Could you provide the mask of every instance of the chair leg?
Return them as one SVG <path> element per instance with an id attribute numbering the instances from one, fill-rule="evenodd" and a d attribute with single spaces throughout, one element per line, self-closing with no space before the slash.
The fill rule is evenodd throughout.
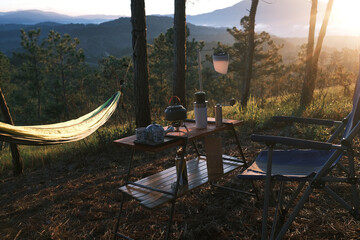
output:
<path id="1" fill-rule="evenodd" d="M 314 183 L 319 180 L 324 176 L 326 175 L 329 170 L 331 166 L 339 156 L 340 155 L 340 151 L 333 153 L 330 158 L 317 174 L 314 177 L 310 184 L 305 191 L 298 203 L 295 207 L 291 214 L 281 229 L 276 239 L 282 239 L 282 238 L 285 234 L 287 230 L 299 212 L 303 207 L 305 203 L 308 199 L 314 188 Z"/>
<path id="2" fill-rule="evenodd" d="M 277 199 L 276 207 L 274 216 L 273 221 L 272 229 L 271 232 L 270 239 L 274 239 L 275 231 L 276 231 L 276 227 L 278 220 L 278 215 L 279 215 L 283 214 L 281 212 L 283 201 L 283 193 L 285 185 L 285 183 L 283 180 L 280 184 L 280 188 Z"/>
<path id="3" fill-rule="evenodd" d="M 360 206 L 359 191 L 358 187 L 357 178 L 355 171 L 354 156 L 354 152 L 352 151 L 351 150 L 348 157 L 349 163 L 349 170 L 350 174 L 349 175 L 350 179 L 354 179 L 353 180 L 351 183 L 352 194 L 353 210 L 353 215 L 359 219 L 360 217 Z"/>
<path id="4" fill-rule="evenodd" d="M 353 198 L 353 206 L 354 204 L 353 211 L 353 216 L 358 220 L 360 220 L 360 207 L 359 194 L 359 190 L 357 186 L 358 185 L 353 184 L 352 186 Z"/>
<path id="5" fill-rule="evenodd" d="M 262 234 L 261 239 L 263 240 L 267 239 L 267 229 L 268 213 L 268 209 L 270 197 L 271 185 L 271 176 L 272 162 L 272 158 L 273 148 L 271 147 L 269 147 L 268 153 L 267 172 L 265 183 L 264 202 L 263 212 L 262 223 Z"/>
<path id="6" fill-rule="evenodd" d="M 276 238 L 278 240 L 282 239 L 289 227 L 292 223 L 299 212 L 303 207 L 305 203 L 308 199 L 313 190 L 313 187 L 309 186 L 305 191 L 303 195 L 287 220 L 282 227 L 279 233 Z"/>
<path id="7" fill-rule="evenodd" d="M 347 210 L 350 212 L 352 212 L 353 208 L 337 194 L 330 188 L 328 186 L 324 186 L 324 191 L 327 193 L 332 197 L 341 205 Z"/>
<path id="8" fill-rule="evenodd" d="M 305 186 L 306 182 L 301 182 L 295 191 L 294 191 L 289 200 L 287 203 L 287 204 L 284 209 L 284 212 L 287 213 L 290 208 L 292 204 L 303 188 Z"/>

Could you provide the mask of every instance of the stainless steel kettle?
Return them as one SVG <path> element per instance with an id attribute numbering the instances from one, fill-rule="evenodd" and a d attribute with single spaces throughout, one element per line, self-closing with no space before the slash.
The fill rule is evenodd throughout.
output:
<path id="1" fill-rule="evenodd" d="M 187 110 L 181 105 L 180 104 L 180 99 L 176 96 L 174 96 L 170 98 L 169 103 L 170 104 L 173 99 L 176 98 L 178 102 L 178 104 L 169 105 L 165 110 L 165 119 L 169 121 L 178 121 L 185 120 L 187 117 Z"/>

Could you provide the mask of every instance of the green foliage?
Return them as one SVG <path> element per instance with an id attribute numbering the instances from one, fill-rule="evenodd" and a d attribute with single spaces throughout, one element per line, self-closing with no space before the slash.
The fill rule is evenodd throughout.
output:
<path id="1" fill-rule="evenodd" d="M 8 91 L 10 92 L 12 87 L 11 86 L 11 81 L 10 83 L 11 77 L 11 67 L 9 59 L 2 53 L 0 51 L 0 77 L 1 87 L 5 92 Z"/>
<path id="2" fill-rule="evenodd" d="M 194 97 L 194 93 L 198 91 L 199 89 L 199 80 L 198 67 L 199 69 L 198 62 L 198 51 L 202 52 L 201 51 L 204 47 L 204 42 L 202 41 L 198 42 L 194 39 L 187 41 L 187 45 L 186 62 L 187 66 L 186 67 L 186 92 L 187 104 L 192 105 Z"/>
<path id="3" fill-rule="evenodd" d="M 77 38 L 72 39 L 69 34 L 65 34 L 62 36 L 53 30 L 49 32 L 48 37 L 45 41 L 47 49 L 47 91 L 50 95 L 48 106 L 48 114 L 54 116 L 58 116 L 58 121 L 62 121 L 70 118 L 70 113 L 69 106 L 74 98 L 73 95 L 82 90 L 81 87 L 81 81 L 78 81 L 81 77 L 83 71 L 84 53 L 82 49 L 77 49 L 80 42 Z"/>
<path id="4" fill-rule="evenodd" d="M 16 86 L 11 82 L 11 78 L 13 70 L 13 68 L 11 64 L 10 65 L 10 60 L 2 53 L 0 51 L 0 88 L 2 89 L 3 93 L 7 93 L 5 97 L 8 104 L 11 104 L 13 101 L 13 97 L 12 99 L 13 93 L 13 92 Z"/>
<path id="5" fill-rule="evenodd" d="M 173 55 L 174 50 L 173 46 L 174 40 L 174 31 L 171 27 L 165 34 L 161 34 L 154 40 L 154 44 L 149 47 L 149 63 L 150 101 L 153 111 L 159 115 L 162 114 L 167 105 L 172 93 Z M 186 96 L 186 102 L 189 103 L 193 102 L 193 97 L 196 90 L 195 90 L 198 85 L 198 49 L 202 49 L 204 46 L 204 42 L 198 42 L 193 39 L 186 42 Z M 190 36 L 189 29 L 187 30 L 187 35 Z"/>
<path id="6" fill-rule="evenodd" d="M 61 34 L 52 30 L 41 42 L 40 37 L 40 30 L 21 31 L 24 52 L 14 55 L 13 61 L 16 66 L 10 68 L 13 75 L 9 86 L 16 86 L 6 91 L 12 114 L 17 123 L 29 124 L 57 122 L 77 117 L 95 108 L 117 90 L 122 89 L 124 98 L 121 105 L 121 109 L 116 112 L 116 119 L 120 122 L 133 122 L 133 86 L 131 57 L 118 58 L 113 56 L 104 57 L 97 67 L 84 63 L 85 55 L 83 50 L 79 48 L 80 40 L 72 37 L 68 34 Z M 297 58 L 285 65 L 279 52 L 282 46 L 275 43 L 267 32 L 256 33 L 256 46 L 254 60 L 253 77 L 250 94 L 258 107 L 263 108 L 270 97 L 279 98 L 285 95 L 297 93 L 302 85 L 306 45 L 302 47 Z M 244 72 L 244 62 L 247 45 L 247 22 L 245 17 L 242 21 L 242 29 L 233 28 L 228 30 L 229 34 L 235 39 L 235 43 L 230 47 L 219 42 L 214 50 L 222 49 L 230 53 L 231 59 L 228 74 L 220 75 L 214 72 L 209 55 L 202 63 L 202 77 L 204 89 L 210 107 L 218 103 L 227 103 L 230 98 L 240 99 Z M 172 91 L 173 53 L 174 32 L 171 27 L 166 33 L 161 33 L 149 47 L 149 58 L 150 105 L 155 118 L 161 118 L 171 96 Z M 354 78 L 354 51 L 345 48 L 342 52 L 321 55 L 318 85 L 319 90 L 332 86 L 341 85 L 345 94 L 351 94 L 349 90 Z M 192 40 L 187 41 L 186 99 L 189 104 L 187 108 L 191 111 L 195 92 L 198 91 L 198 49 L 203 50 L 205 43 Z"/>
<path id="7" fill-rule="evenodd" d="M 330 87 L 322 91 L 315 91 L 315 97 L 313 101 L 307 109 L 303 110 L 300 107 L 298 94 L 288 94 L 278 97 L 271 97 L 264 100 L 258 100 L 252 96 L 250 97 L 247 108 L 241 108 L 240 103 L 237 103 L 233 106 L 222 106 L 223 118 L 245 120 L 245 126 L 241 129 L 249 134 L 250 134 L 259 130 L 270 129 L 274 127 L 272 120 L 272 116 L 288 116 L 307 117 L 327 119 L 342 120 L 351 111 L 352 105 L 352 96 L 342 94 L 340 85 L 336 87 Z M 294 135 L 305 138 L 322 140 L 326 139 L 331 130 L 318 126 L 300 125 L 299 127 L 295 128 Z M 208 110 L 208 117 L 214 117 L 214 108 L 210 106 Z M 194 113 L 190 112 L 187 117 L 194 118 Z M 354 85 L 350 86 L 353 90 Z"/>
<path id="8" fill-rule="evenodd" d="M 24 107 L 26 115 L 40 123 L 42 122 L 43 96 L 45 80 L 45 74 L 46 68 L 45 64 L 46 58 L 46 51 L 44 47 L 44 43 L 40 43 L 40 35 L 41 31 L 40 29 L 34 30 L 30 30 L 26 33 L 25 30 L 21 29 L 21 44 L 25 51 L 20 53 L 15 54 L 22 60 L 22 64 L 18 72 L 17 80 L 15 83 L 22 86 L 21 91 L 18 96 L 25 105 Z M 29 111 L 29 109 L 33 103 L 36 103 L 36 111 Z"/>
<path id="9" fill-rule="evenodd" d="M 41 40 L 40 35 L 41 31 L 38 29 L 26 32 L 21 30 L 22 45 L 25 51 L 14 54 L 18 61 L 17 72 L 13 81 L 17 86 L 22 86 L 14 94 L 17 101 L 14 108 L 17 121 L 34 123 L 44 123 L 56 121 L 61 121 L 76 116 L 84 107 L 83 96 L 84 94 L 83 81 L 86 74 L 84 63 L 84 51 L 78 48 L 79 40 L 75 38 L 73 40 L 67 33 L 62 36 L 58 33 L 53 31 L 49 32 L 48 38 Z M 78 107 L 78 109 L 69 110 L 69 105 Z M 33 108 L 35 104 L 36 110 Z"/>
<path id="10" fill-rule="evenodd" d="M 312 103 L 303 113 L 304 116 L 309 117 L 319 117 L 324 118 L 341 120 L 343 118 L 347 116 L 343 114 L 347 114 L 350 113 L 352 106 L 352 98 L 353 94 L 344 94 L 339 85 L 334 87 L 330 87 L 326 89 L 321 91 L 319 90 L 315 92 L 316 99 Z M 354 85 L 352 85 L 352 90 L 354 89 Z"/>
<path id="11" fill-rule="evenodd" d="M 132 59 L 128 57 L 118 58 L 113 56 L 109 56 L 101 60 L 99 64 L 99 78 L 94 85 L 96 86 L 92 91 L 94 95 L 98 95 L 103 96 L 108 94 L 116 90 L 121 90 L 123 94 L 122 95 L 120 104 L 121 104 L 120 108 L 115 112 L 114 117 L 120 123 L 129 122 L 133 122 L 134 111 L 132 103 L 134 102 L 133 96 L 134 96 L 132 76 L 133 76 L 133 70 Z"/>
<path id="12" fill-rule="evenodd" d="M 11 96 L 15 100 L 10 106 L 12 115 L 17 123 L 29 124 L 46 123 L 52 123 L 71 119 L 79 116 L 94 109 L 110 96 L 119 89 L 119 85 L 107 84 L 108 78 L 100 73 L 99 69 L 84 63 L 85 57 L 84 52 L 79 46 L 80 42 L 78 38 L 73 38 L 68 34 L 61 34 L 52 30 L 48 34 L 47 38 L 40 39 L 40 29 L 27 31 L 21 30 L 22 44 L 24 52 L 14 54 L 16 73 L 11 82 L 18 87 Z"/>
<path id="13" fill-rule="evenodd" d="M 72 119 L 93 110 L 116 91 L 120 90 L 124 93 L 119 107 L 109 122 L 120 127 L 110 128 L 103 128 L 86 140 L 77 143 L 43 148 L 21 147 L 22 155 L 28 166 L 35 167 L 66 157 L 82 159 L 86 157 L 87 152 L 108 149 L 113 139 L 121 137 L 131 132 L 134 120 L 133 107 L 133 72 L 132 59 L 128 57 L 119 58 L 112 56 L 103 57 L 96 66 L 85 63 L 85 53 L 79 48 L 80 40 L 69 35 L 50 31 L 46 38 L 40 40 L 40 29 L 21 32 L 23 52 L 15 54 L 10 61 L 0 52 L 0 83 L 9 105 L 11 113 L 17 125 L 24 124 L 49 123 Z M 358 60 L 356 51 L 345 49 L 331 53 L 325 52 L 320 56 L 318 78 L 314 100 L 307 109 L 300 109 L 298 101 L 303 79 L 306 45 L 302 46 L 297 58 L 284 64 L 279 53 L 281 46 L 275 44 L 268 33 L 256 33 L 256 44 L 251 95 L 246 109 L 241 108 L 238 102 L 233 106 L 223 106 L 223 118 L 240 119 L 245 120 L 245 125 L 242 129 L 250 133 L 259 130 L 273 127 L 271 119 L 273 115 L 285 115 L 326 118 L 341 120 L 351 110 L 351 100 Z M 220 75 L 214 72 L 209 55 L 202 63 L 203 68 L 201 73 L 204 87 L 209 105 L 208 115 L 213 116 L 213 106 L 217 103 L 224 103 L 232 97 L 240 100 L 244 70 L 244 62 L 247 44 L 246 21 L 242 21 L 243 30 L 235 28 L 227 30 L 236 41 L 231 47 L 220 43 L 213 45 L 215 50 L 224 50 L 230 53 L 231 58 L 228 75 Z M 154 120 L 163 124 L 163 112 L 167 105 L 172 93 L 173 55 L 174 32 L 171 28 L 156 37 L 153 44 L 148 46 L 149 58 L 150 102 Z M 187 40 L 187 50 L 186 95 L 189 113 L 187 117 L 194 117 L 191 111 L 194 94 L 198 89 L 198 49 L 203 49 L 206 43 L 193 40 Z M 302 137 L 323 139 L 330 130 L 317 127 L 298 126 L 293 133 Z M 0 170 L 9 169 L 11 164 L 9 152 L 2 150 L 0 154 Z"/>
<path id="14" fill-rule="evenodd" d="M 251 95 L 256 98 L 261 98 L 263 102 L 268 97 L 279 94 L 280 84 L 279 79 L 284 73 L 284 67 L 282 63 L 282 57 L 279 52 L 283 45 L 276 45 L 269 34 L 265 32 L 255 33 L 255 44 L 252 80 L 250 92 Z M 248 45 L 247 39 L 248 35 L 248 18 L 244 17 L 241 21 L 242 30 L 235 27 L 231 29 L 227 29 L 228 33 L 235 39 L 234 45 L 230 46 L 218 43 L 218 46 L 213 51 L 225 51 L 229 53 L 230 57 L 230 62 L 227 77 L 219 78 L 218 76 L 218 80 L 213 80 L 212 83 L 217 85 L 217 87 L 211 86 L 210 93 L 217 101 L 224 102 L 224 96 L 228 96 L 229 100 L 232 96 L 240 100 L 245 73 L 245 64 Z M 209 77 L 208 71 L 205 76 Z"/>
<path id="15" fill-rule="evenodd" d="M 263 105 L 252 96 L 246 109 L 239 109 L 239 102 L 233 106 L 227 106 L 223 107 L 223 118 L 244 120 L 245 124 L 241 129 L 244 135 L 250 134 L 260 130 L 269 129 L 275 129 L 271 118 L 276 115 L 314 117 L 341 120 L 350 112 L 352 105 L 351 97 L 339 93 L 340 87 L 333 87 L 326 89 L 326 95 L 319 91 L 316 91 L 314 100 L 310 106 L 303 112 L 299 111 L 299 97 L 295 94 L 290 94 L 279 97 L 274 97 L 268 98 Z M 113 140 L 133 134 L 134 132 L 132 124 L 125 124 L 107 125 L 101 128 L 95 133 L 84 140 L 77 142 L 68 144 L 42 147 L 20 146 L 21 154 L 25 164 L 25 168 L 33 168 L 40 167 L 47 164 L 52 164 L 67 158 L 70 164 L 80 164 L 86 161 L 87 156 L 102 152 L 112 152 Z M 324 140 L 328 137 L 332 130 L 317 126 L 301 125 L 296 126 L 292 132 L 294 136 L 311 139 Z M 0 172 L 11 173 L 11 157 L 9 149 L 0 150 Z M 214 109 L 209 107 L 208 112 L 208 116 L 214 116 Z M 193 117 L 193 112 L 189 112 L 188 117 Z M 158 122 L 165 126 L 165 122 Z"/>
<path id="16" fill-rule="evenodd" d="M 160 110 L 165 107 L 168 100 L 171 96 L 172 90 L 171 86 L 172 86 L 173 59 L 174 53 L 173 55 L 174 32 L 172 28 L 169 28 L 165 34 L 161 33 L 158 37 L 154 39 L 154 44 L 149 47 L 149 73 L 150 95 L 150 102 L 152 107 L 158 114 L 162 111 Z"/>

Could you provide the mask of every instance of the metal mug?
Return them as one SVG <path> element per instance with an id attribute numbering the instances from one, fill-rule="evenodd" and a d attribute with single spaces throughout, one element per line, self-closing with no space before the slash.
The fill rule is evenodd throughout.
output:
<path id="1" fill-rule="evenodd" d="M 144 127 L 140 127 L 142 128 L 137 128 L 136 131 L 136 140 L 139 142 L 145 142 L 146 140 L 146 128 Z"/>

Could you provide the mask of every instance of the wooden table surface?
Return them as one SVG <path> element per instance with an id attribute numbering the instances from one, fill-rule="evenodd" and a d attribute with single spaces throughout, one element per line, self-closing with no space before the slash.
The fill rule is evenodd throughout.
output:
<path id="1" fill-rule="evenodd" d="M 215 118 L 208 118 L 208 123 L 207 128 L 203 129 L 197 129 L 194 120 L 186 120 L 185 124 L 188 129 L 188 133 L 184 127 L 180 127 L 180 132 L 170 132 L 164 137 L 164 142 L 156 146 L 145 144 L 140 143 L 136 143 L 136 135 L 134 135 L 119 139 L 114 141 L 115 145 L 131 148 L 142 151 L 154 152 L 158 152 L 163 150 L 169 148 L 176 146 L 183 145 L 186 141 L 183 139 L 187 137 L 188 140 L 194 140 L 222 131 L 226 130 L 230 130 L 232 126 L 239 126 L 243 125 L 244 121 L 240 120 L 223 119 L 223 124 L 218 127 L 215 124 Z"/>

